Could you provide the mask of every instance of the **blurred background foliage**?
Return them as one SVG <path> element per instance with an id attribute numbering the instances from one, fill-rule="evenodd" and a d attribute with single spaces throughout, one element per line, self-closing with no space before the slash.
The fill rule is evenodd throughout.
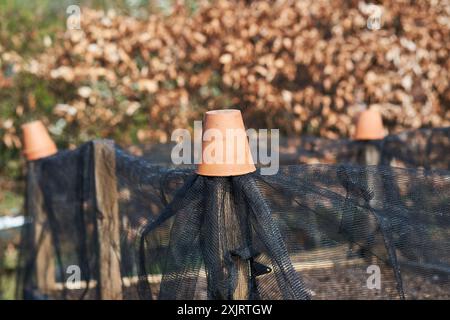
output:
<path id="1" fill-rule="evenodd" d="M 373 1 L 383 9 L 381 30 L 368 30 L 367 21 L 371 14 L 369 3 L 355 0 L 256 1 L 222 0 L 206 1 L 96 0 L 76 1 L 68 0 L 52 1 L 0 0 L 0 177 L 4 186 L 22 186 L 4 182 L 21 180 L 23 163 L 21 155 L 20 124 L 38 118 L 44 121 L 60 148 L 74 147 L 85 141 L 98 137 L 109 137 L 124 145 L 153 142 L 167 142 L 173 129 L 191 126 L 194 119 L 200 119 L 206 109 L 236 107 L 243 111 L 247 126 L 253 127 L 278 128 L 287 135 L 311 134 L 331 138 L 348 137 L 352 135 L 354 117 L 362 108 L 375 106 L 381 110 L 385 124 L 391 132 L 417 128 L 449 125 L 450 113 L 449 69 L 450 5 L 446 0 L 396 1 Z M 81 30 L 68 30 L 66 8 L 73 4 L 81 6 Z"/>
<path id="2" fill-rule="evenodd" d="M 117 0 L 113 1 L 97 0 L 76 1 L 72 0 L 42 0 L 38 1 L 18 0 L 0 0 L 0 187 L 6 188 L 17 185 L 20 190 L 21 184 L 10 184 L 10 180 L 20 179 L 22 175 L 23 163 L 20 154 L 20 125 L 25 122 L 36 119 L 42 119 L 48 124 L 55 123 L 54 131 L 58 132 L 58 117 L 53 114 L 54 107 L 59 103 L 74 100 L 76 92 L 75 86 L 35 75 L 31 72 L 20 70 L 19 65 L 27 61 L 33 61 L 57 40 L 57 35 L 66 30 L 66 21 L 67 17 L 66 8 L 72 4 L 103 11 L 114 10 L 117 14 L 130 16 L 139 19 L 146 19 L 152 14 L 159 14 L 164 15 L 169 13 L 174 1 L 168 0 L 153 1 L 149 0 Z M 67 128 L 64 133 L 54 136 L 60 148 L 65 148 L 91 138 L 100 136 L 96 132 L 95 124 L 91 125 L 95 128 L 80 128 L 88 130 L 85 135 L 78 136 L 79 132 L 74 128 Z M 146 126 L 146 122 L 142 116 L 136 115 L 134 126 L 130 131 L 135 133 L 138 127 Z M 197 6 L 196 1 L 186 1 L 186 5 L 192 13 Z M 118 132 L 116 136 L 120 136 L 123 132 Z M 0 203 L 2 196 L 0 191 Z"/>
<path id="3" fill-rule="evenodd" d="M 94 123 L 88 128 L 71 127 L 61 131 L 60 118 L 53 113 L 56 104 L 76 99 L 76 87 L 72 84 L 40 76 L 21 68 L 26 63 L 32 63 L 56 41 L 59 33 L 64 32 L 66 28 L 66 8 L 73 4 L 105 11 L 113 9 L 120 14 L 131 16 L 137 19 L 147 19 L 150 13 L 166 14 L 171 6 L 172 1 L 157 1 L 129 0 L 113 1 L 91 0 L 85 1 L 63 0 L 41 0 L 37 1 L 19 0 L 0 0 L 0 216 L 14 216 L 22 214 L 24 185 L 23 180 L 24 161 L 21 155 L 20 124 L 33 119 L 42 119 L 53 128 L 53 135 L 60 148 L 65 148 L 97 135 Z M 17 262 L 19 235 L 17 228 L 10 230 L 0 230 L 0 299 L 15 299 L 15 273 Z M 135 132 L 137 127 L 147 125 L 145 121 L 136 117 L 135 127 L 129 130 Z M 89 136 L 79 136 L 79 131 L 88 130 Z M 196 6 L 193 1 L 191 6 L 193 10 Z"/>

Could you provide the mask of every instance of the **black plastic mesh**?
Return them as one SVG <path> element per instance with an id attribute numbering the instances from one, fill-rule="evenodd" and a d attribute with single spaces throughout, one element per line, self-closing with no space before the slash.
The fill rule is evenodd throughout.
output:
<path id="1" fill-rule="evenodd" d="M 444 168 L 448 163 L 448 129 L 435 130 L 423 141 L 423 131 L 390 137 L 378 142 L 345 144 L 348 148 L 335 149 L 322 146 L 306 149 L 339 155 L 339 164 L 323 164 L 282 166 L 275 176 L 263 176 L 258 172 L 242 176 L 221 178 L 197 176 L 191 168 L 182 169 L 153 165 L 143 158 L 131 156 L 117 147 L 113 147 L 114 167 L 106 157 L 105 164 L 95 162 L 95 143 L 88 143 L 75 150 L 58 152 L 55 156 L 28 163 L 26 209 L 28 222 L 23 230 L 18 298 L 99 299 L 109 295 L 100 285 L 105 264 L 101 257 L 102 244 L 99 226 L 104 220 L 100 211 L 95 175 L 96 166 L 104 166 L 104 175 L 114 177 L 115 185 L 109 187 L 117 190 L 120 246 L 111 248 L 113 255 L 119 257 L 121 294 L 124 299 L 345 299 L 450 298 L 450 172 L 443 170 L 425 170 L 417 167 Z M 361 156 L 353 145 L 391 145 L 383 151 L 380 164 L 392 163 L 392 157 L 414 168 L 403 169 L 386 166 L 362 166 L 349 155 Z M 76 290 L 67 283 L 69 266 L 75 266 L 81 269 L 81 285 Z M 371 274 L 366 271 L 379 268 L 381 288 L 368 288 Z M 51 250 L 42 249 L 49 241 Z"/>
<path id="2" fill-rule="evenodd" d="M 62 285 L 67 277 L 67 268 L 72 265 L 80 266 L 82 280 L 88 283 L 97 277 L 95 273 L 98 256 L 94 230 L 95 208 L 94 210 L 95 197 L 93 173 L 93 164 L 91 160 L 92 144 L 86 144 L 73 151 L 63 151 L 54 156 L 28 163 L 26 206 L 26 224 L 23 230 L 22 241 L 23 245 L 21 257 L 23 268 L 20 273 L 18 289 L 23 291 L 23 298 L 45 298 L 48 294 L 57 298 L 83 298 L 87 296 L 96 296 L 88 286 L 84 289 L 77 292 L 70 292 L 63 286 L 58 286 L 57 290 L 44 293 L 38 290 L 37 268 L 38 251 L 47 244 L 44 239 L 50 235 L 52 251 L 50 255 L 55 261 L 49 262 L 55 265 L 48 268 L 57 283 Z"/>
<path id="3" fill-rule="evenodd" d="M 450 164 L 450 128 L 443 128 L 423 129 L 405 132 L 398 134 L 388 135 L 383 140 L 362 141 L 346 140 L 348 139 L 332 140 L 323 138 L 311 137 L 304 137 L 297 139 L 287 139 L 281 140 L 280 153 L 280 163 L 287 165 L 291 164 L 308 163 L 306 164 L 319 163 L 327 163 L 331 164 L 342 163 L 347 163 L 366 164 L 365 154 L 367 149 L 373 147 L 379 152 L 379 159 L 378 164 L 389 165 L 396 167 L 435 169 L 441 169 L 450 170 Z"/>
<path id="4" fill-rule="evenodd" d="M 101 277 L 99 223 L 102 214 L 97 206 L 97 199 L 95 175 L 94 143 L 90 142 L 73 151 L 61 151 L 57 155 L 29 163 L 27 172 L 26 211 L 26 224 L 22 231 L 21 266 L 19 276 L 17 296 L 22 298 L 93 299 L 102 298 L 102 292 L 98 284 Z M 138 292 L 139 236 L 141 228 L 153 220 L 170 200 L 170 194 L 184 182 L 179 177 L 184 175 L 177 170 L 151 165 L 141 159 L 130 156 L 117 147 L 113 147 L 115 171 L 111 172 L 108 164 L 104 165 L 104 175 L 115 177 L 116 186 L 106 186 L 117 189 L 120 227 L 120 249 L 113 248 L 120 257 L 120 271 L 123 278 L 123 298 L 138 298 Z M 49 254 L 53 268 L 43 265 L 53 274 L 48 276 L 54 279 L 55 284 L 43 290 L 38 278 L 39 271 L 38 252 L 47 250 L 44 237 L 51 237 L 51 253 Z M 70 275 L 70 266 L 78 266 L 81 272 L 81 288 L 74 289 L 67 282 Z"/>
<path id="5" fill-rule="evenodd" d="M 206 297 L 214 299 L 231 299 L 236 288 L 239 261 L 244 261 L 252 271 L 248 279 L 250 290 L 248 298 L 283 299 L 323 298 L 327 299 L 410 298 L 449 298 L 450 287 L 448 277 L 450 258 L 449 176 L 432 172 L 376 167 L 309 165 L 285 167 L 276 176 L 262 176 L 256 173 L 232 178 L 213 178 L 194 176 L 158 220 L 148 227 L 145 234 L 146 274 L 153 269 L 163 273 L 162 283 L 154 294 L 163 299 L 190 299 L 196 297 Z M 366 283 L 369 276 L 366 271 L 370 265 L 377 265 L 381 272 L 381 290 L 368 289 Z M 223 219 L 228 213 L 236 217 L 238 227 L 228 231 Z M 159 240 L 160 231 L 171 229 L 170 237 Z M 236 245 L 235 236 L 240 238 Z"/>

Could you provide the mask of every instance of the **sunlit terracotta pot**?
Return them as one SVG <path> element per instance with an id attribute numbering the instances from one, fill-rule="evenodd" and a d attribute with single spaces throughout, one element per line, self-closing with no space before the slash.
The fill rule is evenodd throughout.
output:
<path id="1" fill-rule="evenodd" d="M 23 134 L 24 150 L 24 154 L 26 158 L 30 161 L 39 159 L 47 157 L 53 155 L 57 153 L 57 148 L 55 144 L 51 138 L 44 124 L 40 121 L 34 121 L 22 125 Z"/>
<path id="2" fill-rule="evenodd" d="M 383 126 L 381 114 L 377 110 L 373 109 L 368 109 L 361 112 L 357 118 L 356 124 L 356 128 L 354 138 L 356 140 L 374 140 L 383 139 L 385 136 L 385 131 Z"/>
<path id="3" fill-rule="evenodd" d="M 241 113 L 239 110 L 231 109 L 217 110 L 206 112 L 203 123 L 202 142 L 202 155 L 201 162 L 197 168 L 197 174 L 207 176 L 234 176 L 241 175 L 256 171 L 249 146 Z"/>

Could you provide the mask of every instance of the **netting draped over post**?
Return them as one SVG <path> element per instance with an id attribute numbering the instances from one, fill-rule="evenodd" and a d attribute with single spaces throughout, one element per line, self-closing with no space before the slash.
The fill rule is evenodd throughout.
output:
<path id="1" fill-rule="evenodd" d="M 319 164 L 282 166 L 276 175 L 264 176 L 259 172 L 233 177 L 207 177 L 196 175 L 193 168 L 182 169 L 153 164 L 143 158 L 131 156 L 107 140 L 91 142 L 70 151 L 61 151 L 56 155 L 28 163 L 26 203 L 28 225 L 23 229 L 19 296 L 27 298 L 93 299 L 304 299 L 450 298 L 450 173 L 444 169 L 448 166 L 448 129 L 433 130 L 423 139 L 422 131 L 386 138 L 375 143 L 384 147 L 379 166 L 360 165 L 349 156 L 343 161 L 345 154 L 354 156 L 355 150 L 326 148 L 318 145 L 301 147 L 312 155 L 334 154 L 339 156 L 336 164 Z M 409 164 L 409 168 L 391 168 L 393 160 Z M 419 135 L 406 144 L 402 138 Z M 423 145 L 427 155 L 422 155 Z"/>
<path id="2" fill-rule="evenodd" d="M 247 298 L 275 299 L 332 298 L 401 298 L 448 297 L 449 288 L 448 275 L 450 259 L 449 224 L 449 176 L 411 170 L 375 167 L 310 165 L 286 167 L 276 176 L 264 176 L 253 174 L 217 180 L 199 176 L 175 200 L 163 223 L 159 222 L 149 228 L 145 234 L 147 252 L 145 264 L 156 266 L 163 274 L 158 297 L 165 299 L 189 299 L 197 297 L 232 298 L 239 271 L 234 267 L 236 260 L 243 259 L 248 263 L 250 272 L 247 279 L 250 289 Z M 248 239 L 241 245 L 233 246 L 234 241 L 220 226 L 221 213 L 229 204 L 235 207 L 232 211 L 241 223 L 241 228 L 233 230 Z M 380 268 L 381 288 L 377 290 L 367 286 L 367 269 L 370 265 Z M 374 185 L 383 187 L 383 197 L 372 203 L 373 195 L 381 192 L 367 185 L 367 173 L 372 171 L 379 181 Z M 169 226 L 172 225 L 170 236 L 165 240 L 164 255 L 157 251 L 162 248 L 154 236 Z"/>
<path id="3" fill-rule="evenodd" d="M 57 155 L 28 163 L 26 203 L 26 215 L 27 223 L 22 232 L 21 268 L 19 273 L 18 296 L 26 298 L 97 299 L 104 298 L 137 298 L 138 266 L 139 262 L 138 247 L 140 229 L 155 218 L 169 201 L 172 192 L 180 186 L 177 180 L 184 175 L 180 171 L 150 165 L 141 159 L 130 156 L 109 141 L 93 141 L 85 144 L 75 150 L 59 152 Z"/>

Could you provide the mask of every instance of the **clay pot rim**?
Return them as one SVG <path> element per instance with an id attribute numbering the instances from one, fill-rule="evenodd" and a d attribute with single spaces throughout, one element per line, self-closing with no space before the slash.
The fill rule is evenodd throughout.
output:
<path id="1" fill-rule="evenodd" d="M 40 152 L 44 150 L 48 150 L 47 149 L 41 148 L 30 148 L 28 149 L 24 149 L 23 152 L 24 154 L 28 154 L 36 152 Z"/>
<path id="2" fill-rule="evenodd" d="M 36 152 L 25 152 L 23 153 L 28 161 L 36 161 L 52 157 L 56 155 L 57 153 L 57 149 L 56 151 L 51 153 L 51 154 L 47 152 L 40 152 L 42 151 Z"/>
<path id="3" fill-rule="evenodd" d="M 257 171 L 256 167 L 251 171 L 247 170 L 249 169 L 243 170 L 233 170 L 233 172 L 231 173 L 213 173 L 215 174 L 209 173 L 199 173 L 197 168 L 196 173 L 196 174 L 200 176 L 213 177 L 229 177 L 247 175 L 245 174 L 253 173 Z"/>

